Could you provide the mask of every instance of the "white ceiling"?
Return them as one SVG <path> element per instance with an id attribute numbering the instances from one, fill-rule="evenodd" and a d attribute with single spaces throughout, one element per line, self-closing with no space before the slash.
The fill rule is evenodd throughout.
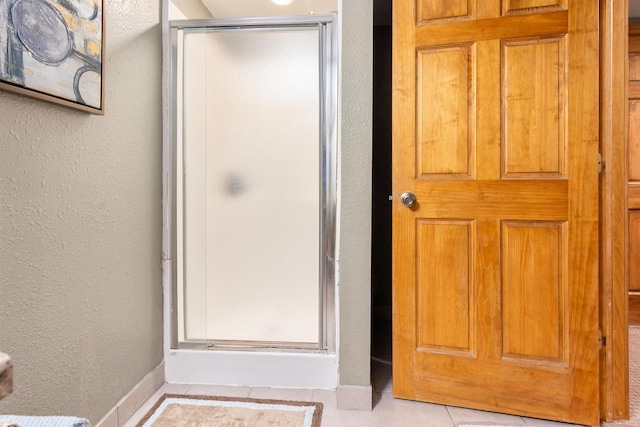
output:
<path id="1" fill-rule="evenodd" d="M 207 19 L 212 18 L 212 16 L 208 9 L 200 1 L 188 0 L 170 0 L 169 5 L 169 20 L 180 19 Z"/>
<path id="2" fill-rule="evenodd" d="M 215 18 L 245 17 L 266 16 L 299 15 L 306 15 L 311 12 L 317 14 L 324 14 L 334 12 L 338 10 L 338 0 L 293 0 L 290 5 L 283 6 L 274 4 L 271 0 L 202 0 L 202 2 L 209 10 Z"/>

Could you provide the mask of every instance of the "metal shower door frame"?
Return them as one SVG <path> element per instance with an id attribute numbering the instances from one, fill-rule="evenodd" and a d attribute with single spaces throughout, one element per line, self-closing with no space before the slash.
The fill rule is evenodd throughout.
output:
<path id="1" fill-rule="evenodd" d="M 335 264 L 337 211 L 337 102 L 338 62 L 336 30 L 333 15 L 310 15 L 278 17 L 190 20 L 180 20 L 170 21 L 170 79 L 169 105 L 171 145 L 171 175 L 169 188 L 170 212 L 167 212 L 171 226 L 168 237 L 171 254 L 164 254 L 163 258 L 171 261 L 170 305 L 171 313 L 169 329 L 171 349 L 203 349 L 261 351 L 272 348 L 282 351 L 335 353 L 336 344 L 335 309 L 336 268 Z M 319 297 L 319 342 L 311 344 L 303 343 L 228 341 L 205 340 L 180 342 L 178 332 L 178 228 L 183 226 L 176 221 L 179 205 L 177 198 L 178 170 L 178 138 L 181 109 L 178 105 L 178 46 L 180 32 L 241 31 L 253 30 L 307 29 L 317 28 L 319 37 L 319 95 L 320 102 L 319 127 L 320 177 L 321 187 L 319 193 L 320 202 L 319 247 L 320 260 Z"/>

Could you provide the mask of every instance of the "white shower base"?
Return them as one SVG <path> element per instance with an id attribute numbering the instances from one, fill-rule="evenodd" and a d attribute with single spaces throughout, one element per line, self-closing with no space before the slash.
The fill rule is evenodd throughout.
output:
<path id="1" fill-rule="evenodd" d="M 165 371 L 166 381 L 170 383 L 186 383 L 249 386 L 325 389 L 333 389 L 337 387 L 338 374 L 337 363 L 335 354 L 267 352 L 223 351 L 189 350 L 170 350 L 165 359 Z"/>

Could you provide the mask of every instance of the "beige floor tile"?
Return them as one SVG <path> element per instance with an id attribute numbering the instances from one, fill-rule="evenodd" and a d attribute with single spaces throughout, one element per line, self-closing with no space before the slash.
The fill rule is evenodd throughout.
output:
<path id="1" fill-rule="evenodd" d="M 326 407 L 330 407 L 332 410 L 336 410 L 337 406 L 336 401 L 337 403 L 336 390 L 321 390 L 317 389 L 312 391 L 312 401 L 317 402 L 321 402 Z"/>
<path id="2" fill-rule="evenodd" d="M 380 421 L 372 412 L 360 411 L 339 411 L 336 410 L 332 411 L 323 411 L 321 427 L 386 427 Z"/>
<path id="3" fill-rule="evenodd" d="M 522 417 L 504 414 L 462 408 L 447 406 L 447 409 L 454 423 L 467 422 L 495 422 L 516 425 L 526 425 Z"/>
<path id="4" fill-rule="evenodd" d="M 194 395 L 215 396 L 238 397 L 248 397 L 252 387 L 229 386 L 219 385 L 214 385 L 194 384 L 189 390 L 189 394 Z"/>
<path id="5" fill-rule="evenodd" d="M 426 403 L 409 401 L 400 399 L 396 399 L 389 393 L 381 393 L 380 398 L 374 409 L 374 414 L 380 421 L 382 426 L 387 427 L 454 427 L 454 424 L 445 406 Z"/>
<path id="6" fill-rule="evenodd" d="M 357 411 L 337 410 L 336 398 L 336 394 L 335 390 L 313 390 L 312 401 L 323 403 L 322 427 L 383 427 L 377 417 L 373 412 L 367 411 Z"/>
<path id="7" fill-rule="evenodd" d="M 253 387 L 248 396 L 252 398 L 263 399 L 290 400 L 291 401 L 311 401 L 312 397 L 313 391 L 309 389 L 289 389 L 279 388 L 257 387 Z"/>

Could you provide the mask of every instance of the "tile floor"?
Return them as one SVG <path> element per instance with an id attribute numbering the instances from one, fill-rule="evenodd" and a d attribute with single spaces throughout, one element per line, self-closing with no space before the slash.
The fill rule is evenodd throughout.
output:
<path id="1" fill-rule="evenodd" d="M 407 401 L 393 398 L 391 391 L 391 365 L 372 360 L 372 375 L 375 392 L 375 406 L 373 412 L 355 411 L 342 411 L 336 409 L 336 392 L 331 390 L 285 389 L 253 387 L 239 387 L 179 384 L 165 384 L 143 405 L 125 425 L 125 427 L 133 427 L 149 410 L 162 394 L 167 393 L 221 396 L 263 398 L 286 400 L 317 401 L 324 403 L 322 427 L 344 427 L 348 426 L 361 427 L 455 427 L 462 422 L 488 422 L 527 426 L 560 426 L 569 427 L 574 425 L 514 416 L 425 403 Z"/>
<path id="2" fill-rule="evenodd" d="M 520 426 L 569 427 L 578 427 L 575 425 L 502 414 L 472 410 L 448 406 L 394 399 L 392 395 L 392 361 L 391 321 L 377 318 L 373 326 L 375 337 L 372 344 L 371 354 L 372 379 L 374 387 L 374 408 L 372 412 L 358 411 L 344 411 L 336 409 L 336 393 L 332 390 L 288 389 L 253 387 L 238 387 L 203 385 L 166 384 L 147 401 L 124 426 L 133 427 L 150 409 L 162 394 L 166 393 L 275 399 L 283 400 L 318 401 L 324 404 L 322 420 L 322 427 L 414 427 L 456 427 L 463 422 L 498 423 Z"/>

